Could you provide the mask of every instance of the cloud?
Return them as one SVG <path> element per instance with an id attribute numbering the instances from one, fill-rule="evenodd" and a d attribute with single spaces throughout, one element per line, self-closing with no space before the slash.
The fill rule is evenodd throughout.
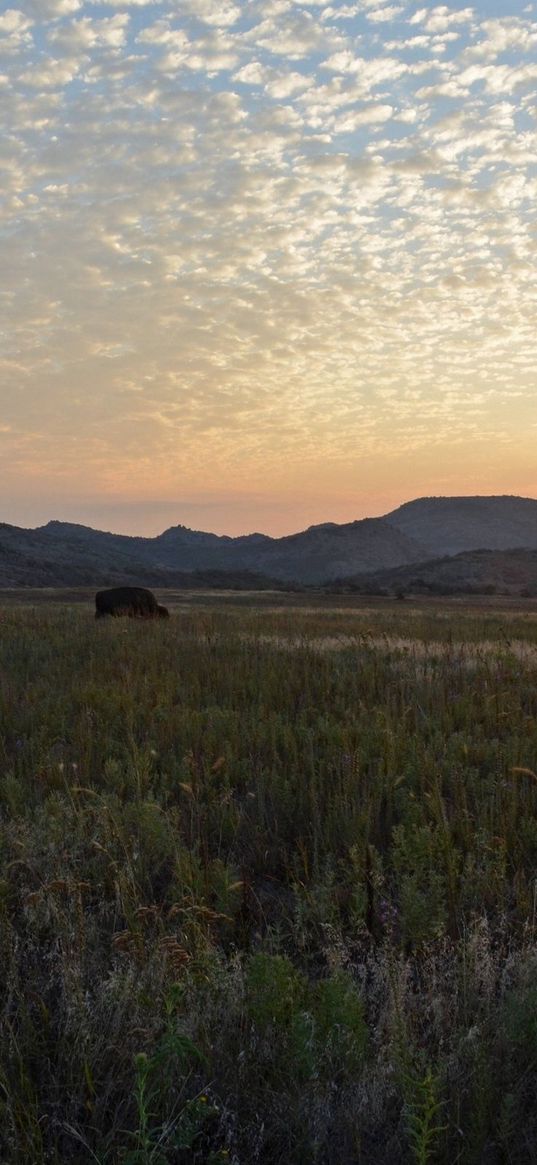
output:
<path id="1" fill-rule="evenodd" d="M 19 36 L 27 31 L 32 26 L 32 21 L 25 14 L 18 10 L 11 9 L 7 9 L 2 15 L 0 12 L 0 35 L 12 35 Z"/>
<path id="2" fill-rule="evenodd" d="M 117 8 L 146 8 L 151 5 L 158 4 L 158 0 L 99 0 L 99 3 L 105 6 L 111 6 Z"/>
<path id="3" fill-rule="evenodd" d="M 210 26 L 221 27 L 229 27 L 235 24 L 241 17 L 241 7 L 232 0 L 182 0 L 179 10 Z"/>
<path id="4" fill-rule="evenodd" d="M 96 46 L 105 46 L 113 48 L 120 48 L 125 44 L 128 28 L 129 18 L 128 14 L 117 14 L 112 17 L 98 20 L 93 20 L 87 17 L 80 18 L 61 25 L 54 25 L 48 36 L 49 43 L 60 47 L 67 52 L 74 51 L 86 51 Z"/>
<path id="5" fill-rule="evenodd" d="M 374 23 L 386 23 L 391 21 L 402 13 L 404 10 L 402 6 L 388 6 L 383 8 L 377 8 L 370 11 L 367 14 L 369 20 Z"/>
<path id="6" fill-rule="evenodd" d="M 88 475 L 96 492 L 127 494 L 136 476 L 138 494 L 158 488 L 166 498 L 203 480 L 204 488 L 246 490 L 263 475 L 283 492 L 302 473 L 311 486 L 331 464 L 335 481 L 348 483 L 360 459 L 426 456 L 428 448 L 454 449 L 471 433 L 475 449 L 485 433 L 504 440 L 507 430 L 522 441 L 534 406 L 535 102 L 534 25 L 528 13 L 487 21 L 475 9 L 359 3 L 342 6 L 270 0 L 83 5 L 74 0 L 35 0 L 1 13 L 3 102 L 10 129 L 0 152 L 3 254 L 0 293 L 7 342 L 3 365 L 3 472 L 13 482 L 45 480 L 72 488 Z"/>
<path id="7" fill-rule="evenodd" d="M 423 24 L 427 32 L 436 34 L 446 32 L 454 25 L 463 25 L 473 21 L 475 11 L 471 8 L 459 9 L 451 9 L 444 5 L 428 8 L 423 8 L 417 11 L 409 20 L 409 24 Z"/>
<path id="8" fill-rule="evenodd" d="M 82 0 L 26 0 L 25 4 L 25 8 L 29 15 L 40 21 L 53 19 L 65 16 L 78 11 L 82 6 Z"/>
<path id="9" fill-rule="evenodd" d="M 43 59 L 43 63 L 38 63 L 20 74 L 19 81 L 33 89 L 39 90 L 52 88 L 61 89 L 75 78 L 80 68 L 80 61 L 74 58 L 58 59 L 51 59 L 47 57 Z"/>
<path id="10" fill-rule="evenodd" d="M 311 78 L 297 72 L 281 73 L 272 76 L 266 85 L 266 92 L 272 97 L 278 100 L 287 98 L 308 88 L 311 86 Z"/>
<path id="11" fill-rule="evenodd" d="M 372 126 L 385 123 L 393 116 L 394 110 L 393 106 L 386 104 L 378 104 L 372 103 L 364 108 L 355 110 L 349 110 L 339 118 L 334 121 L 334 132 L 339 133 L 351 133 L 361 127 Z"/>
<path id="12" fill-rule="evenodd" d="M 515 51 L 524 53 L 533 51 L 537 43 L 537 27 L 535 23 L 515 18 L 504 18 L 484 21 L 480 27 L 480 35 L 476 43 L 469 47 L 468 55 L 474 57 L 481 57 L 492 61 L 502 54 Z"/>
<path id="13" fill-rule="evenodd" d="M 537 77 L 537 63 L 516 66 L 504 65 L 472 65 L 462 71 L 459 78 L 462 85 L 472 86 L 482 82 L 487 92 L 494 95 L 512 95 L 534 84 Z"/>
<path id="14" fill-rule="evenodd" d="M 336 33 L 325 28 L 319 18 L 302 9 L 298 12 L 287 11 L 285 4 L 282 11 L 267 17 L 244 34 L 244 41 L 268 52 L 274 56 L 283 56 L 291 60 L 306 59 L 311 53 L 323 51 L 329 45 L 336 47 L 340 39 Z"/>
<path id="15" fill-rule="evenodd" d="M 250 85 L 263 85 L 267 79 L 271 76 L 271 71 L 268 66 L 263 65 L 259 60 L 249 62 L 241 67 L 234 75 L 234 80 Z"/>

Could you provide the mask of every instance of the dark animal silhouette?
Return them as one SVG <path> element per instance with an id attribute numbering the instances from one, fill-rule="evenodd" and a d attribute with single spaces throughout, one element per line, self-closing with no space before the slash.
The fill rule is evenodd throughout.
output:
<path id="1" fill-rule="evenodd" d="M 166 618 L 170 616 L 167 607 L 159 605 L 152 592 L 144 588 L 138 587 L 125 586 L 97 592 L 95 600 L 96 606 L 95 618 L 101 618 L 107 616 L 127 616 L 133 618 Z"/>

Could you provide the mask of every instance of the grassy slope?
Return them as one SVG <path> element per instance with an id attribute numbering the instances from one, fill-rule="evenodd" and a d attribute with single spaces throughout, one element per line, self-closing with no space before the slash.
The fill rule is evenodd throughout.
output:
<path id="1" fill-rule="evenodd" d="M 514 654 L 519 640 L 537 644 L 537 621 L 517 614 L 435 612 L 403 605 L 374 611 L 194 610 L 180 613 L 168 624 L 94 623 L 90 609 L 4 608 L 0 628 L 2 998 L 0 1016 L 0 1159 L 5 1163 L 126 1162 L 320 1164 L 533 1162 L 537 1153 L 537 1118 L 532 1104 L 537 1080 L 535 885 L 537 850 L 537 701 L 535 653 Z"/>
<path id="2" fill-rule="evenodd" d="M 524 597 L 537 595 L 537 550 L 476 550 L 392 570 L 379 572 L 372 576 L 358 576 L 354 579 L 342 580 L 342 586 L 349 585 L 365 590 L 391 593 L 403 590 L 413 594 L 463 594 L 496 593 Z"/>

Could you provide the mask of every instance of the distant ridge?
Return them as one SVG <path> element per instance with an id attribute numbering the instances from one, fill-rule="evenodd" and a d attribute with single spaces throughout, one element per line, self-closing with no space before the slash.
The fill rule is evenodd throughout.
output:
<path id="1" fill-rule="evenodd" d="M 256 585 L 284 584 L 323 585 L 338 580 L 392 571 L 472 551 L 537 550 L 537 500 L 512 496 L 432 497 L 414 499 L 380 518 L 367 518 L 344 524 L 326 522 L 278 539 L 258 533 L 236 537 L 196 531 L 177 524 L 154 538 L 135 537 L 94 530 L 87 526 L 53 520 L 35 530 L 0 524 L 0 587 L 102 585 L 123 581 L 164 587 L 186 585 L 185 575 L 216 571 L 220 580 L 256 576 Z"/>
<path id="2" fill-rule="evenodd" d="M 332 589 L 338 592 L 377 595 L 508 595 L 537 598 L 537 550 L 514 549 L 510 550 L 483 550 L 463 551 L 458 554 L 370 574 L 364 574 L 332 583 Z"/>
<path id="3" fill-rule="evenodd" d="M 429 555 L 454 554 L 473 549 L 507 549 L 537 547 L 537 501 L 529 498 L 502 495 L 490 497 L 473 496 L 420 498 L 406 503 L 385 516 L 385 520 L 409 537 L 415 538 Z"/>

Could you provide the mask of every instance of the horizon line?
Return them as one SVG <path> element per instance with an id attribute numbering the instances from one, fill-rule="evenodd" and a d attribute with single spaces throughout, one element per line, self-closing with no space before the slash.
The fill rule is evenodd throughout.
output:
<path id="1" fill-rule="evenodd" d="M 439 494 L 421 495 L 403 502 L 383 514 L 359 518 L 344 522 L 328 520 L 310 525 L 283 535 L 272 535 L 256 530 L 234 535 L 228 534 L 217 534 L 212 531 L 191 527 L 179 522 L 166 527 L 155 535 L 139 534 L 130 534 L 115 530 L 103 529 L 80 522 L 51 518 L 46 522 L 36 526 L 23 526 L 5 521 L 0 521 L 0 526 L 7 526 L 12 529 L 28 532 L 42 532 L 52 525 L 72 527 L 123 538 L 152 541 L 175 529 L 182 529 L 191 533 L 206 535 L 219 539 L 237 540 L 243 538 L 261 537 L 271 541 L 275 541 L 296 536 L 315 529 L 350 526 L 364 521 L 382 521 L 404 508 L 421 502 L 434 501 L 512 500 L 537 503 L 537 498 L 516 494 Z"/>

